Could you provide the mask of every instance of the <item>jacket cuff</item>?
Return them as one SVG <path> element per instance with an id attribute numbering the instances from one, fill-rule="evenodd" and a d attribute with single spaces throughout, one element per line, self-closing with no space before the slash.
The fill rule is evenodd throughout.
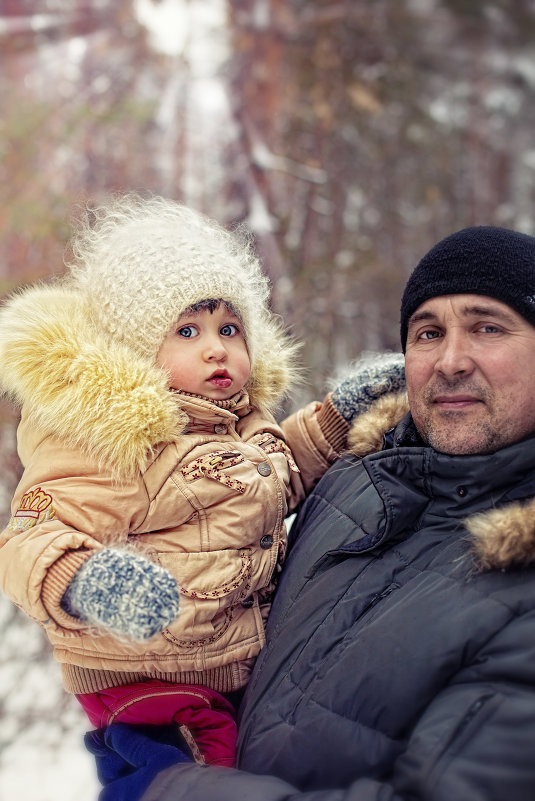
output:
<path id="1" fill-rule="evenodd" d="M 83 625 L 79 619 L 70 615 L 60 607 L 61 601 L 72 579 L 79 569 L 92 555 L 93 551 L 81 549 L 67 552 L 49 567 L 42 586 L 42 602 L 49 615 L 61 628 L 78 629 Z"/>
<path id="2" fill-rule="evenodd" d="M 317 414 L 317 418 L 318 424 L 325 438 L 338 455 L 347 448 L 347 436 L 349 431 L 350 425 L 337 410 L 332 401 L 331 397 L 332 393 L 329 393 L 324 400 L 322 405 Z"/>

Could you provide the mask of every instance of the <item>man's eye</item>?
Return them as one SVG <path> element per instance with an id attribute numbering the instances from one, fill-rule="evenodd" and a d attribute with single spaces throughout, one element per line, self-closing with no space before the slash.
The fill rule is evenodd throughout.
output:
<path id="1" fill-rule="evenodd" d="M 438 331 L 421 331 L 418 335 L 418 339 L 435 339 L 438 335 Z"/>
<path id="2" fill-rule="evenodd" d="M 198 332 L 194 325 L 188 325 L 182 327 L 178 329 L 177 334 L 182 337 L 187 338 L 191 338 L 197 336 Z"/>
<path id="3" fill-rule="evenodd" d="M 229 336 L 227 337 L 233 336 L 238 333 L 239 333 L 239 329 L 236 325 L 232 324 L 225 324 L 220 330 L 220 334 L 223 336 Z"/>
<path id="4" fill-rule="evenodd" d="M 435 330 L 425 330 L 419 334 L 418 339 L 422 340 L 426 340 L 428 341 L 436 338 L 439 336 L 439 332 Z"/>
<path id="5" fill-rule="evenodd" d="M 501 329 L 497 326 L 492 324 L 486 324 L 482 326 L 481 325 L 480 331 L 484 333 L 489 333 L 493 334 L 496 333 L 500 333 Z"/>

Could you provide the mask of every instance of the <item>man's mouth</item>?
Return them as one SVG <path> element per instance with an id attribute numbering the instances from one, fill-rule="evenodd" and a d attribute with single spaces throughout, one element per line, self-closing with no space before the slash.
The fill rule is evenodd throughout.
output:
<path id="1" fill-rule="evenodd" d="M 438 395 L 433 399 L 433 403 L 443 410 L 456 410 L 467 409 L 483 402 L 480 398 L 466 394 L 459 394 L 451 395 L 441 394 L 443 395 Z"/>
<path id="2" fill-rule="evenodd" d="M 226 370 L 217 370 L 209 377 L 208 382 L 217 388 L 221 389 L 225 389 L 231 386 L 232 381 L 231 377 Z"/>

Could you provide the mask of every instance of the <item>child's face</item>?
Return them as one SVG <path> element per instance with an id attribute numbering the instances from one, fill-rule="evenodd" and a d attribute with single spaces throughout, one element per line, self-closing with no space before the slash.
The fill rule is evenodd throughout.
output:
<path id="1" fill-rule="evenodd" d="M 250 361 L 240 320 L 222 302 L 212 313 L 207 309 L 197 312 L 187 312 L 181 316 L 162 344 L 156 358 L 157 365 L 167 371 L 171 388 L 200 395 L 213 400 L 224 400 L 230 398 L 244 387 L 250 372 Z"/>

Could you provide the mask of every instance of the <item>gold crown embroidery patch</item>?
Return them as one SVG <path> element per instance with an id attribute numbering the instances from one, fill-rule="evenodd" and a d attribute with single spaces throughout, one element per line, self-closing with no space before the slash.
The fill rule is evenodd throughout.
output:
<path id="1" fill-rule="evenodd" d="M 13 530 L 21 529 L 24 530 L 55 517 L 55 512 L 52 505 L 52 496 L 44 491 L 40 486 L 27 492 L 22 497 L 18 509 L 12 517 L 9 524 L 9 528 Z"/>

